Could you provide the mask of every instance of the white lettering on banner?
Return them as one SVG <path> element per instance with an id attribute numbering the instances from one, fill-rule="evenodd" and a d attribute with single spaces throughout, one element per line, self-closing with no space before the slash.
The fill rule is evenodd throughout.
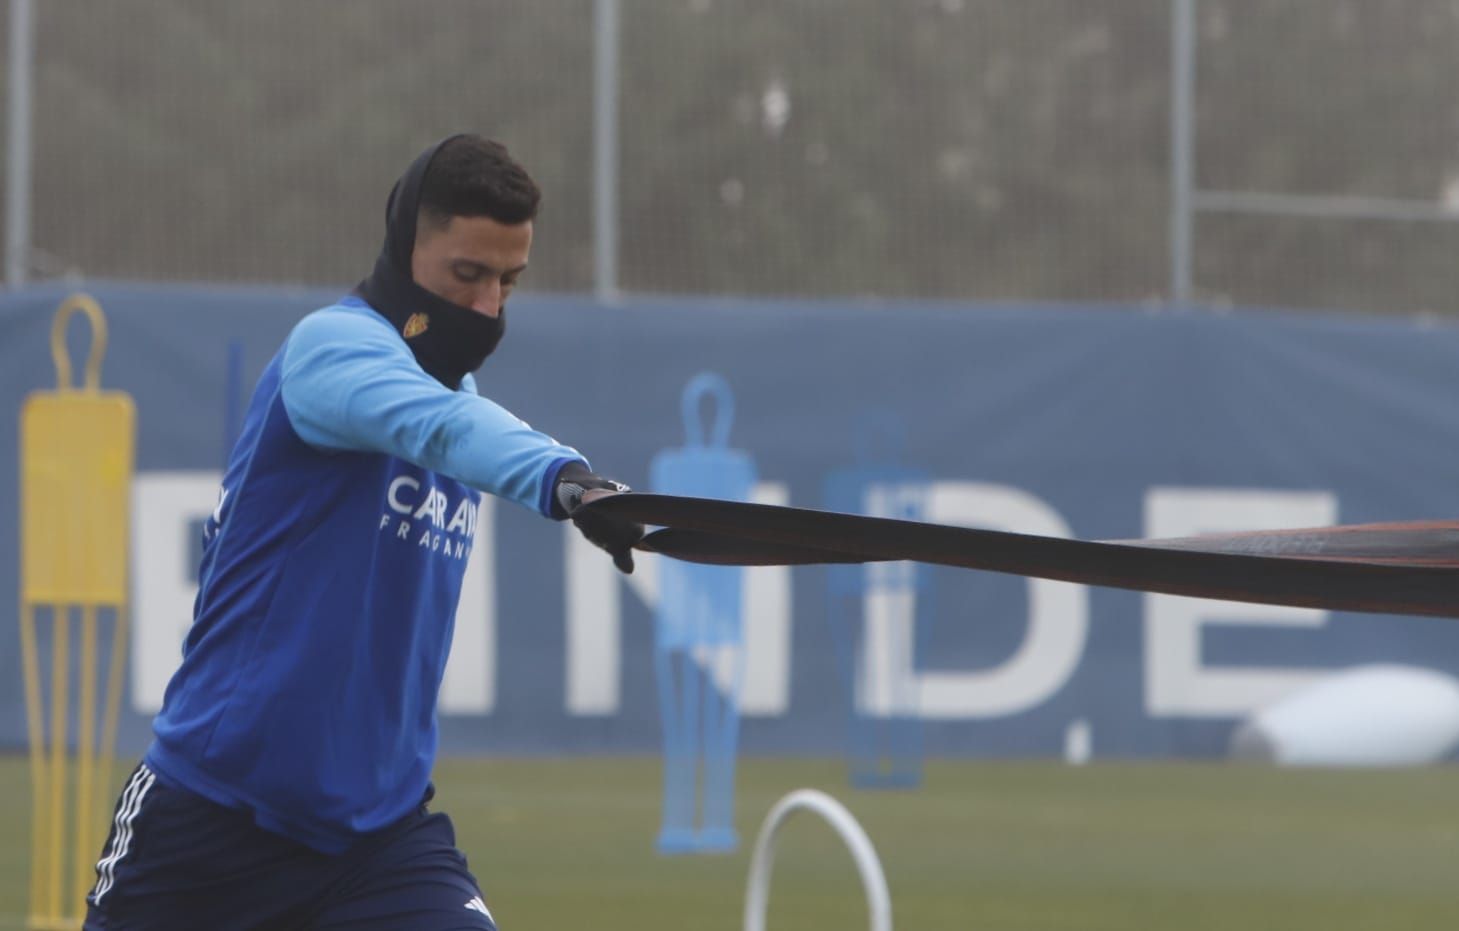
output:
<path id="1" fill-rule="evenodd" d="M 135 634 L 131 653 L 131 706 L 139 713 L 150 714 L 160 710 L 167 683 L 180 662 L 182 645 L 190 626 L 197 585 L 193 580 L 197 567 L 188 563 L 193 551 L 189 538 L 195 524 L 211 515 L 219 503 L 220 472 L 214 471 L 139 472 L 134 479 L 132 531 Z M 440 708 L 443 713 L 486 714 L 494 708 L 496 685 L 496 640 L 495 567 L 491 499 L 485 496 L 479 508 L 472 508 L 476 539 L 468 559 L 456 620 L 453 643 L 440 696 Z M 420 489 L 419 481 L 402 475 L 391 484 L 387 497 L 390 509 L 408 515 L 412 508 L 399 500 L 400 488 Z M 452 543 L 453 556 L 466 557 L 463 544 Z M 396 536 L 403 538 L 409 533 L 409 523 L 402 523 Z"/>
<path id="2" fill-rule="evenodd" d="M 600 550 L 583 538 L 571 522 L 563 524 L 565 586 L 565 706 L 569 714 L 581 716 L 612 716 L 621 709 L 621 614 L 615 568 Z M 648 589 L 650 594 L 639 596 L 651 604 L 656 591 L 657 557 L 639 553 L 635 558 L 635 572 L 626 578 L 632 589 Z"/>
<path id="3" fill-rule="evenodd" d="M 915 666 L 917 594 L 914 588 L 867 587 L 863 599 L 863 645 L 854 700 L 859 713 L 873 717 L 920 716 L 920 685 Z"/>
<path id="4" fill-rule="evenodd" d="M 1010 658 L 995 668 L 961 672 L 916 670 L 914 657 L 916 590 L 905 564 L 871 566 L 864 608 L 865 642 L 872 646 L 864 661 L 859 702 L 869 714 L 891 714 L 915 709 L 927 719 L 983 719 L 1018 713 L 1045 702 L 1070 680 L 1083 654 L 1088 624 L 1088 589 L 1067 583 L 1029 578 L 1028 622 L 1022 643 Z M 135 635 L 131 658 L 131 706 L 142 714 L 159 710 L 167 681 L 179 662 L 196 592 L 190 535 L 205 518 L 223 514 L 217 471 L 140 472 L 134 481 L 132 534 Z M 1202 664 L 1201 635 L 1208 625 L 1321 628 L 1328 614 L 1310 609 L 1230 603 L 1153 594 L 1145 596 L 1144 692 L 1146 713 L 1156 717 L 1238 717 L 1310 682 L 1318 670 Z M 495 707 L 498 663 L 493 498 L 484 497 L 479 508 L 464 500 L 453 510 L 444 493 L 401 475 L 388 486 L 387 507 L 379 522 L 380 533 L 468 559 L 440 704 L 444 714 L 488 714 Z M 566 711 L 575 716 L 611 716 L 621 711 L 621 580 L 650 609 L 659 595 L 656 556 L 641 555 L 634 576 L 620 576 L 603 554 L 566 525 Z M 1151 488 L 1145 498 L 1145 536 L 1168 537 L 1213 532 L 1332 525 L 1338 516 L 1335 496 L 1326 491 Z M 761 566 L 745 571 L 743 595 L 745 634 L 742 712 L 749 716 L 780 716 L 788 711 L 791 673 L 791 569 Z M 924 520 L 1064 537 L 1071 529 L 1045 501 L 1014 487 L 948 480 L 925 486 Z M 784 483 L 761 483 L 752 500 L 775 505 L 789 502 Z M 732 667 L 723 655 L 699 657 L 722 680 Z M 959 621 L 976 637 L 976 613 Z M 895 511 L 902 498 L 892 495 L 881 503 Z"/>
<path id="5" fill-rule="evenodd" d="M 440 712 L 448 714 L 488 714 L 494 709 L 496 699 L 498 614 L 494 534 L 495 498 L 483 494 L 479 505 L 474 508 L 475 539 L 468 558 L 456 615 L 454 633 L 439 700 Z"/>
<path id="6" fill-rule="evenodd" d="M 877 717 L 918 716 L 918 684 L 915 661 L 918 568 L 914 562 L 873 562 L 861 567 L 863 590 L 863 629 L 854 700 L 858 713 Z M 922 481 L 910 483 L 877 483 L 864 488 L 861 511 L 869 516 L 921 521 L 926 510 L 928 483 Z"/>
<path id="7" fill-rule="evenodd" d="M 658 556 L 636 553 L 634 574 L 622 577 L 604 555 L 569 524 L 565 525 L 566 620 L 566 675 L 564 703 L 568 713 L 577 716 L 610 716 L 620 712 L 622 632 L 619 578 L 651 609 L 658 603 Z M 791 602 L 790 569 L 784 566 L 748 568 L 744 574 L 742 605 L 744 624 L 744 679 L 741 694 L 741 713 L 747 716 L 780 716 L 788 710 L 791 649 L 790 606 Z M 784 505 L 790 500 L 785 483 L 763 482 L 755 485 L 750 499 L 758 503 Z M 698 655 L 701 664 L 711 668 L 722 688 L 733 668 L 722 656 Z"/>
<path id="8" fill-rule="evenodd" d="M 905 672 L 917 678 L 917 703 L 924 718 L 944 720 L 999 717 L 1020 712 L 1043 703 L 1070 680 L 1082 656 L 1088 628 L 1088 594 L 1086 586 L 1057 581 L 1028 578 L 1028 626 L 1023 641 L 1010 659 L 993 669 L 964 672 Z M 925 518 L 928 522 L 972 526 L 1056 537 L 1072 537 L 1071 529 L 1057 512 L 1036 496 L 1010 486 L 969 482 L 949 481 L 930 483 Z M 971 632 L 976 630 L 977 616 L 958 618 Z M 897 653 L 910 659 L 910 645 Z"/>
<path id="9" fill-rule="evenodd" d="M 219 486 L 223 475 L 217 471 L 138 472 L 133 483 L 132 550 L 133 554 L 134 632 L 131 657 L 131 705 L 135 711 L 150 714 L 160 710 L 166 685 L 181 660 L 181 648 L 192 620 L 196 567 L 189 563 L 193 550 L 189 537 L 196 523 L 207 518 L 220 503 Z"/>
<path id="10" fill-rule="evenodd" d="M 745 640 L 745 663 L 741 708 L 744 715 L 770 717 L 784 715 L 789 707 L 792 645 L 791 636 L 791 568 L 782 566 L 749 568 L 745 572 L 742 593 Z M 784 506 L 789 504 L 789 487 L 783 482 L 760 482 L 752 489 L 751 498 L 755 503 Z"/>
<path id="11" fill-rule="evenodd" d="M 1291 668 L 1226 666 L 1206 667 L 1201 660 L 1202 629 L 1209 625 L 1229 625 L 1318 628 L 1325 625 L 1328 613 L 1314 609 L 1229 602 L 1156 594 L 1145 595 L 1145 706 L 1149 716 L 1218 718 L 1243 716 L 1312 681 L 1321 672 Z M 1217 532 L 1327 526 L 1336 523 L 1338 508 L 1334 494 L 1322 491 L 1295 492 L 1270 490 L 1154 487 L 1147 491 L 1145 501 L 1145 537 L 1178 537 Z"/>

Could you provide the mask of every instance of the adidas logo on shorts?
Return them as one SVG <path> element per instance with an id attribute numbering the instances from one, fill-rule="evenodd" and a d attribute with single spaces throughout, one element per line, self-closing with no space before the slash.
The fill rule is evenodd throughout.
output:
<path id="1" fill-rule="evenodd" d="M 494 922 L 494 919 L 481 897 L 477 896 L 465 903 L 465 908 L 479 912 Z"/>

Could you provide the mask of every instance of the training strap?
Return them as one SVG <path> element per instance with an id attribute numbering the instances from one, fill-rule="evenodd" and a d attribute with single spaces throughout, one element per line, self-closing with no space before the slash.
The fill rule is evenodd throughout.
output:
<path id="1" fill-rule="evenodd" d="M 1159 540 L 1083 541 L 778 506 L 664 495 L 632 493 L 606 497 L 586 506 L 618 517 L 664 528 L 646 535 L 637 548 L 692 562 L 728 565 L 793 565 L 907 560 L 1102 586 L 1215 599 L 1364 612 L 1459 617 L 1459 522 L 1426 521 L 1242 533 Z"/>

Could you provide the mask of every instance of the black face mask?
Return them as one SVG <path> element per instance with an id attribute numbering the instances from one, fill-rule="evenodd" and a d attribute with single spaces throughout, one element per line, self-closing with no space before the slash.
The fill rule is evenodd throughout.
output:
<path id="1" fill-rule="evenodd" d="M 387 204 L 387 228 L 385 242 L 370 275 L 358 284 L 353 291 L 393 324 L 412 351 L 421 368 L 454 391 L 464 376 L 480 367 L 502 339 L 505 327 L 505 308 L 494 318 L 450 302 L 419 286 L 410 275 L 422 181 L 433 158 L 449 138 L 430 147 L 413 162 L 393 188 Z"/>

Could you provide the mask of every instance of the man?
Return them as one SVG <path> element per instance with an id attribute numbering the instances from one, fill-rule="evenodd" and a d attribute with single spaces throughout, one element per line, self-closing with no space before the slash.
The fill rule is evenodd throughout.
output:
<path id="1" fill-rule="evenodd" d="M 435 708 L 481 492 L 494 493 L 557 519 L 570 518 L 627 573 L 643 527 L 579 511 L 580 503 L 627 487 L 593 474 L 582 457 L 477 394 L 472 374 L 503 338 L 506 300 L 528 263 L 539 189 L 502 146 L 474 136 L 454 136 L 422 152 L 397 183 L 388 202 L 386 242 L 372 272 L 350 296 L 301 320 L 262 375 L 224 477 L 218 508 L 207 523 L 194 622 L 154 727 L 155 740 L 123 790 L 89 901 L 86 929 L 493 929 L 493 919 L 445 815 L 426 811 L 437 738 Z"/>

